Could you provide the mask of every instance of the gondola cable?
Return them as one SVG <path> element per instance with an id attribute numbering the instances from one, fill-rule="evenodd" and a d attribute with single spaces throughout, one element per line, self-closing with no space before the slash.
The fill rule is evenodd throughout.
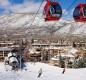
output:
<path id="1" fill-rule="evenodd" d="M 68 11 L 77 0 L 74 0 L 73 2 L 66 10 L 63 14 L 62 16 Z M 52 27 L 56 25 L 57 22 L 60 22 L 62 25 L 62 22 L 58 21 L 56 21 L 52 26 Z M 56 29 L 59 30 L 61 28 Z M 73 21 L 72 23 L 74 23 Z M 70 22 L 70 24 L 71 24 L 71 23 Z M 48 24 L 47 23 L 47 25 L 48 25 Z"/>
<path id="2" fill-rule="evenodd" d="M 66 10 L 62 15 L 62 18 L 66 12 L 72 7 L 77 0 L 74 0 L 74 1 Z M 57 21 L 53 24 L 53 26 L 56 25 Z"/>
<path id="3" fill-rule="evenodd" d="M 39 11 L 44 1 L 45 0 L 42 0 L 42 1 L 38 9 L 34 18 L 33 19 L 32 23 L 30 24 L 30 28 L 31 27 Z"/>

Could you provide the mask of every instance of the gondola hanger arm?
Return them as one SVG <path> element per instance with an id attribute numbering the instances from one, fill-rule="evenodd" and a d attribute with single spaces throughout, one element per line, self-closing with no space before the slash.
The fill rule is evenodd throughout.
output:
<path id="1" fill-rule="evenodd" d="M 47 0 L 45 1 L 50 2 L 52 0 Z"/>

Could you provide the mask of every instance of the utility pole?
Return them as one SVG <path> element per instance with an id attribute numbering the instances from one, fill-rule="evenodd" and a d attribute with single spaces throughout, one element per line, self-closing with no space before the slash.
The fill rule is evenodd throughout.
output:
<path id="1" fill-rule="evenodd" d="M 22 52 L 20 48 L 20 70 L 21 68 L 21 56 Z"/>
<path id="2" fill-rule="evenodd" d="M 22 42 L 20 42 L 20 49 L 19 54 L 20 52 L 19 57 L 19 61 L 20 65 L 19 63 L 20 70 L 21 68 L 21 59 L 22 55 L 21 57 L 22 53 L 22 45 L 23 47 Z"/>

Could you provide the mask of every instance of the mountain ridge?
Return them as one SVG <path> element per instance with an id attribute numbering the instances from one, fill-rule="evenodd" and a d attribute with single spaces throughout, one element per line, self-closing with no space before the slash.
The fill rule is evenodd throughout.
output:
<path id="1" fill-rule="evenodd" d="M 34 33 L 42 35 L 43 33 L 43 35 L 46 34 L 51 34 L 58 35 L 58 34 L 62 35 L 66 34 L 65 35 L 69 34 L 73 35 L 77 34 L 78 35 L 82 35 L 82 36 L 86 34 L 86 30 L 85 28 L 86 24 L 84 23 L 77 22 L 65 20 L 60 19 L 59 21 L 50 21 L 46 22 L 48 21 L 45 22 L 42 15 L 40 14 L 37 15 L 33 14 L 22 13 L 20 14 L 9 14 L 0 16 L 0 29 L 5 30 L 12 30 L 10 29 L 14 30 L 18 30 L 17 29 L 21 31 L 22 31 L 22 29 L 28 28 L 26 29 L 28 30 L 24 30 L 25 33 L 29 33 L 36 34 Z"/>

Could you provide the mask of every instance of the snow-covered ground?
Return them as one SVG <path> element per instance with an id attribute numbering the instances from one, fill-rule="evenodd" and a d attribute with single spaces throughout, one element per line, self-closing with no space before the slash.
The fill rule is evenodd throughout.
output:
<path id="1" fill-rule="evenodd" d="M 26 64 L 27 71 L 25 70 L 11 71 L 11 67 L 10 69 L 9 66 L 7 66 L 8 70 L 7 72 L 6 69 L 4 65 L 4 63 L 0 63 L 0 80 L 86 80 L 86 74 L 85 76 L 86 72 L 86 68 L 78 69 L 66 69 L 66 71 L 63 75 L 62 72 L 63 69 L 61 68 L 57 68 L 59 67 L 52 66 L 48 64 L 40 63 L 39 62 L 35 63 L 35 66 L 34 63 L 29 63 L 31 62 L 27 63 Z M 43 71 L 43 73 L 40 78 L 36 77 L 38 76 L 38 72 L 41 67 Z"/>

